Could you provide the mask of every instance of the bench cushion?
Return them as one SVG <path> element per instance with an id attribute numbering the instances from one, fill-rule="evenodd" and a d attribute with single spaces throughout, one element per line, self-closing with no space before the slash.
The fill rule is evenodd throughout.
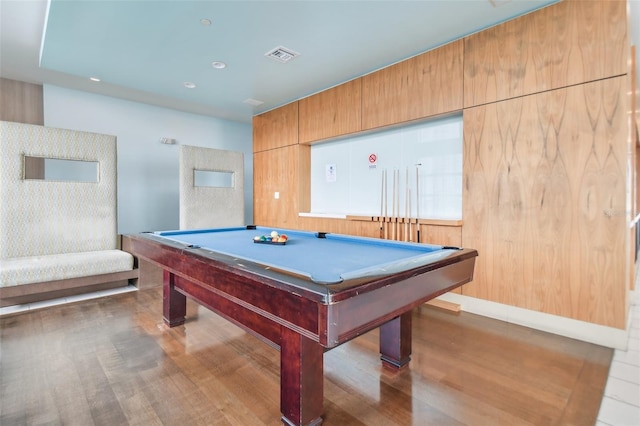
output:
<path id="1" fill-rule="evenodd" d="M 133 256 L 129 253 L 119 250 L 101 250 L 84 252 L 0 259 L 0 287 L 7 287 L 17 285 L 44 282 L 133 270 L 134 262 Z"/>

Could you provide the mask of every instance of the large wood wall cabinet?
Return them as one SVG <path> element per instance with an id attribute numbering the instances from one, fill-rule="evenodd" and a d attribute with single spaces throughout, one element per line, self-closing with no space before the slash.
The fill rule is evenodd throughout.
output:
<path id="1" fill-rule="evenodd" d="M 475 248 L 482 254 L 478 259 L 473 283 L 463 287 L 463 294 L 514 306 L 622 329 L 626 326 L 628 267 L 633 264 L 629 254 L 628 226 L 630 210 L 627 205 L 628 143 L 626 77 L 623 76 L 546 92 L 464 110 L 463 216 L 464 220 L 462 246 Z"/>
<path id="2" fill-rule="evenodd" d="M 361 122 L 361 95 L 362 79 L 359 78 L 300 100 L 299 101 L 299 143 L 308 143 L 332 138 L 358 132 L 362 129 Z"/>
<path id="3" fill-rule="evenodd" d="M 614 76 L 626 74 L 628 57 L 626 1 L 622 0 L 592 1 L 566 0 L 464 38 L 464 104 L 465 108 Z"/>
<path id="4" fill-rule="evenodd" d="M 387 126 L 461 110 L 463 106 L 463 41 L 458 40 L 362 77 L 362 126 L 364 130 Z"/>

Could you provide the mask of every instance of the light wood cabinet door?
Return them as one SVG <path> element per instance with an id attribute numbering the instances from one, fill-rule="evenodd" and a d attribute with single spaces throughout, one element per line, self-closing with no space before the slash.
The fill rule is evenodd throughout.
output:
<path id="1" fill-rule="evenodd" d="M 628 56 L 626 2 L 622 0 L 592 1 L 582 1 L 566 0 L 464 38 L 464 106 L 469 107 L 600 79 L 625 74 Z"/>
<path id="2" fill-rule="evenodd" d="M 461 110 L 463 91 L 463 41 L 459 40 L 362 77 L 362 129 L 366 130 Z"/>
<path id="3" fill-rule="evenodd" d="M 509 305 L 617 328 L 626 327 L 625 311 L 628 283 L 627 269 L 630 263 L 629 234 L 630 207 L 627 203 L 627 180 L 629 146 L 627 84 L 626 77 L 617 77 L 467 109 L 464 114 L 463 191 L 463 216 L 462 245 L 479 251 L 473 282 L 463 287 L 463 294 Z"/>
<path id="4" fill-rule="evenodd" d="M 253 153 L 291 145 L 298 144 L 298 101 L 291 103 L 267 112 L 253 117 Z"/>
<path id="5" fill-rule="evenodd" d="M 361 90 L 362 82 L 359 78 L 305 98 L 299 101 L 299 143 L 308 143 L 361 131 Z"/>
<path id="6" fill-rule="evenodd" d="M 310 145 L 292 145 L 254 153 L 254 223 L 258 225 L 298 229 L 298 213 L 302 211 L 308 211 L 310 202 Z"/>

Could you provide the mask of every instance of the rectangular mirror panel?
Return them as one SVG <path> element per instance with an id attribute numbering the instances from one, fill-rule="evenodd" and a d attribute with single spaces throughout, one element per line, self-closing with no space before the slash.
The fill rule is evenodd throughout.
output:
<path id="1" fill-rule="evenodd" d="M 24 179 L 31 180 L 59 181 L 76 182 L 84 182 L 97 183 L 99 174 L 99 163 L 95 161 L 74 160 L 54 158 L 42 157 L 24 156 Z"/>
<path id="2" fill-rule="evenodd" d="M 194 170 L 194 186 L 199 187 L 234 188 L 234 172 L 215 171 L 205 170 Z"/>

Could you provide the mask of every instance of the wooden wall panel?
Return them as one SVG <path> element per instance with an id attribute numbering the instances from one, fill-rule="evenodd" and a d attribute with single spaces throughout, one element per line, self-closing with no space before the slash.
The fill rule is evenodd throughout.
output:
<path id="1" fill-rule="evenodd" d="M 627 101 L 625 96 L 626 78 L 619 77 L 464 110 L 463 220 L 462 246 L 477 248 L 479 253 L 474 281 L 463 288 L 463 294 L 506 304 L 618 328 L 624 328 L 627 280 L 625 264 L 628 260 L 627 165 L 628 137 L 626 121 Z"/>
<path id="2" fill-rule="evenodd" d="M 420 243 L 452 246 L 461 247 L 462 245 L 462 227 L 431 225 L 420 225 Z"/>
<path id="3" fill-rule="evenodd" d="M 375 238 L 379 238 L 379 228 L 377 222 L 367 221 L 360 221 L 340 219 L 333 219 L 313 217 L 299 217 L 299 229 L 310 231 L 315 231 L 337 233 L 358 236 Z"/>
<path id="4" fill-rule="evenodd" d="M 298 144 L 298 101 L 292 103 L 253 117 L 253 153 L 258 152 Z"/>
<path id="5" fill-rule="evenodd" d="M 638 152 L 640 144 L 636 119 L 638 112 L 638 96 L 640 96 L 637 85 L 638 79 L 636 57 L 636 46 L 630 46 L 629 55 L 629 73 L 628 77 L 630 90 L 629 103 L 630 124 L 631 140 L 629 153 L 631 157 L 630 163 L 634 166 L 629 169 L 632 171 L 631 177 L 631 181 L 633 188 L 631 192 L 632 202 L 632 214 L 634 222 L 639 213 L 639 204 L 638 191 L 640 191 L 638 168 Z M 638 225 L 637 220 L 634 226 L 630 227 L 630 256 L 635 262 L 637 246 L 637 242 L 636 233 Z M 629 279 L 629 289 L 633 291 L 636 289 L 635 281 L 636 269 L 632 263 L 628 269 Z"/>
<path id="6" fill-rule="evenodd" d="M 0 121 L 8 121 L 39 125 L 44 125 L 43 86 L 24 82 L 0 78 Z"/>
<path id="7" fill-rule="evenodd" d="M 366 130 L 461 110 L 462 106 L 463 60 L 463 41 L 459 40 L 362 77 L 362 128 Z"/>
<path id="8" fill-rule="evenodd" d="M 627 36 L 626 0 L 597 1 L 566 0 L 464 38 L 464 106 L 469 107 L 609 77 L 621 75 L 627 72 L 628 43 Z"/>
<path id="9" fill-rule="evenodd" d="M 304 203 L 310 191 L 308 172 L 308 168 L 302 169 L 310 157 L 310 147 L 303 145 L 294 145 L 285 147 L 254 153 L 254 223 L 258 225 L 298 229 L 298 213 L 309 209 Z M 274 197 L 274 192 L 279 192 L 279 200 Z"/>
<path id="10" fill-rule="evenodd" d="M 299 143 L 307 143 L 335 137 L 361 131 L 361 92 L 362 82 L 359 78 L 303 99 L 299 100 Z"/>

